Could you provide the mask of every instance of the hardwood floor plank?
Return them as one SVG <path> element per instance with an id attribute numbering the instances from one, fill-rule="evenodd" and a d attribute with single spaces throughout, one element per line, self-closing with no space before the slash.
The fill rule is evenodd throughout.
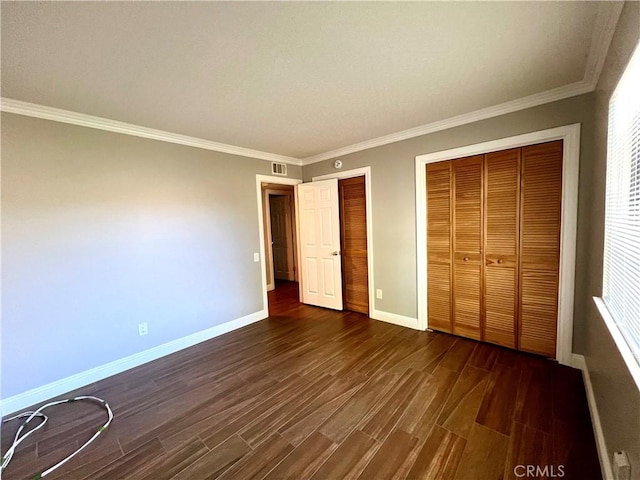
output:
<path id="1" fill-rule="evenodd" d="M 362 473 L 358 478 L 365 480 L 376 478 L 391 479 L 399 479 L 406 478 L 417 456 L 419 449 L 422 445 L 419 439 L 401 430 L 397 430 L 392 433 L 382 445 Z"/>
<path id="2" fill-rule="evenodd" d="M 309 381 L 295 375 L 283 381 L 286 385 L 281 389 L 275 393 L 265 401 L 258 404 L 250 410 L 245 411 L 241 409 L 235 413 L 233 421 L 226 420 L 224 413 L 218 417 L 218 421 L 208 426 L 198 434 L 209 448 L 213 448 L 251 423 L 271 411 L 278 408 L 284 403 L 288 401 L 292 394 L 295 395 L 306 389 L 310 385 Z"/>
<path id="3" fill-rule="evenodd" d="M 281 384 L 270 378 L 262 378 L 244 386 L 221 398 L 217 395 L 212 395 L 212 400 L 210 404 L 193 409 L 184 410 L 182 414 L 176 415 L 173 419 L 153 430 L 161 441 L 166 450 L 172 450 L 197 437 L 204 429 L 222 422 L 229 422 L 268 399 L 272 395 L 287 388 L 285 381 Z"/>
<path id="4" fill-rule="evenodd" d="M 451 392 L 458 376 L 457 372 L 444 368 L 436 368 L 430 380 L 425 384 L 421 385 L 421 393 L 414 398 L 407 407 L 405 411 L 396 427 L 421 439 L 426 439 Z"/>
<path id="5" fill-rule="evenodd" d="M 461 480 L 477 479 L 496 480 L 504 478 L 505 465 L 509 444 L 509 437 L 494 431 L 476 423 L 473 428 L 465 446 L 462 456 L 461 456 L 455 478 Z"/>
<path id="6" fill-rule="evenodd" d="M 438 336 L 425 346 L 397 363 L 390 371 L 394 373 L 402 373 L 410 368 L 415 370 L 432 373 L 442 360 L 447 352 L 455 342 L 455 337 L 439 333 Z"/>
<path id="7" fill-rule="evenodd" d="M 514 420 L 529 426 L 533 426 L 547 433 L 552 433 L 553 405 L 552 372 L 552 366 L 548 365 L 549 362 L 543 359 L 533 358 L 528 358 L 523 365 L 514 415 Z"/>
<path id="8" fill-rule="evenodd" d="M 486 393 L 480 406 L 476 419 L 477 422 L 483 425 L 506 435 L 510 434 L 516 401 L 518 394 L 518 389 L 520 374 L 519 369 L 502 364 L 495 366 L 494 371 L 490 375 Z"/>
<path id="9" fill-rule="evenodd" d="M 514 422 L 510 437 L 508 455 L 504 473 L 504 478 L 510 480 L 521 478 L 522 468 L 516 469 L 517 466 L 522 466 L 533 465 L 543 467 L 556 467 L 553 462 L 553 457 L 551 436 L 539 430 L 529 427 L 518 422 Z M 555 468 L 555 475 L 559 473 L 557 468 Z"/>
<path id="10" fill-rule="evenodd" d="M 289 416 L 289 420 L 278 431 L 295 446 L 299 445 L 302 441 L 318 428 L 339 408 L 351 398 L 366 383 L 367 379 L 359 374 L 355 374 L 341 378 L 338 378 L 310 404 L 305 408 L 296 412 Z"/>
<path id="11" fill-rule="evenodd" d="M 209 480 L 217 478 L 244 456 L 252 450 L 239 436 L 235 435 L 230 437 L 218 446 L 199 458 L 177 474 L 170 478 L 173 480 L 188 480 L 192 479 L 205 480 Z"/>
<path id="12" fill-rule="evenodd" d="M 389 434 L 394 428 L 405 411 L 408 400 L 412 398 L 422 381 L 426 379 L 428 374 L 408 370 L 398 382 L 397 386 L 389 396 L 382 407 L 362 426 L 362 431 L 379 442 L 383 442 Z"/>
<path id="13" fill-rule="evenodd" d="M 282 479 L 301 479 L 311 477 L 315 472 L 333 452 L 338 446 L 320 432 L 313 432 L 302 444 L 297 447 L 264 478 L 269 480 Z"/>
<path id="14" fill-rule="evenodd" d="M 589 421 L 587 425 L 585 420 L 590 417 L 586 394 L 583 384 L 582 371 L 557 364 L 553 367 L 552 378 L 552 383 L 553 393 L 552 404 L 554 417 L 566 423 L 573 429 L 580 429 L 581 427 L 592 428 Z"/>
<path id="15" fill-rule="evenodd" d="M 479 408 L 484 396 L 487 382 L 488 374 L 485 370 L 475 368 L 468 365 L 461 373 L 456 382 L 436 422 L 439 425 L 465 439 L 467 439 L 473 427 Z"/>
<path id="16" fill-rule="evenodd" d="M 568 480 L 579 480 L 588 479 L 601 480 L 601 472 L 593 430 L 589 429 L 571 435 L 571 442 L 566 442 L 563 446 L 569 445 L 568 449 L 564 451 L 559 447 L 556 435 L 557 429 L 552 437 L 554 457 L 553 465 L 565 465 L 565 478 Z"/>
<path id="17" fill-rule="evenodd" d="M 380 399 L 384 397 L 397 381 L 399 377 L 389 374 L 384 374 L 372 379 L 359 390 L 342 406 L 330 417 L 323 424 L 318 430 L 336 443 L 341 443 L 358 424 L 374 414 L 381 405 Z"/>
<path id="18" fill-rule="evenodd" d="M 468 361 L 468 364 L 477 368 L 488 370 L 492 370 L 500 351 L 497 347 L 485 343 L 477 342 L 477 345 Z"/>
<path id="19" fill-rule="evenodd" d="M 379 443 L 366 434 L 359 430 L 354 430 L 326 461 L 311 479 L 314 480 L 323 480 L 334 478 L 343 480 L 354 479 L 360 475 L 379 447 Z"/>
<path id="20" fill-rule="evenodd" d="M 466 443 L 464 439 L 445 429 L 435 425 L 432 429 L 425 443 L 419 453 L 414 464 L 409 473 L 407 478 L 412 479 L 453 479 L 464 450 Z"/>
<path id="21" fill-rule="evenodd" d="M 288 420 L 292 410 L 303 410 L 323 393 L 333 380 L 332 376 L 324 376 L 319 379 L 297 395 L 292 394 L 287 402 L 273 409 L 251 423 L 239 431 L 240 436 L 253 448 L 270 436 L 271 432 L 276 431 L 284 425 Z"/>
<path id="22" fill-rule="evenodd" d="M 459 337 L 449 349 L 440 363 L 439 366 L 447 368 L 459 372 L 463 370 L 476 346 L 477 342 Z"/>
<path id="23" fill-rule="evenodd" d="M 96 472 L 105 467 L 112 464 L 116 464 L 124 457 L 120 447 L 113 449 L 114 448 L 103 450 L 98 443 L 94 448 L 82 453 L 45 478 L 52 480 L 61 479 L 84 479 L 93 478 Z M 47 467 L 51 467 L 64 458 L 60 456 L 56 458 L 56 461 L 48 464 Z M 7 476 L 6 478 L 23 478 L 27 477 L 25 474 L 20 476 L 12 477 Z M 94 447 L 94 443 L 90 446 Z"/>
<path id="24" fill-rule="evenodd" d="M 144 469 L 150 458 L 156 458 L 165 453 L 161 444 L 158 439 L 154 439 L 135 449 L 91 475 L 91 478 L 97 480 L 106 480 L 120 478 L 131 478 L 138 472 Z"/>
<path id="25" fill-rule="evenodd" d="M 198 437 L 190 442 L 174 450 L 168 452 L 154 462 L 150 458 L 142 473 L 141 480 L 168 480 L 173 477 L 208 453 L 210 451 Z"/>
<path id="26" fill-rule="evenodd" d="M 272 470 L 290 453 L 294 450 L 294 446 L 292 445 L 276 432 L 252 452 L 249 453 L 224 473 L 220 478 L 225 480 L 240 479 L 246 479 L 250 478 L 256 480 L 262 479 Z"/>

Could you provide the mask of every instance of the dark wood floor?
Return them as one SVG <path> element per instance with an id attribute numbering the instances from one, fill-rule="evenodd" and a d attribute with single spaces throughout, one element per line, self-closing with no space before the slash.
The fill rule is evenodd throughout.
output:
<path id="1" fill-rule="evenodd" d="M 355 313 L 335 312 L 297 304 L 295 284 L 285 285 L 270 296 L 271 318 L 73 392 L 101 396 L 111 403 L 116 417 L 112 426 L 80 456 L 46 478 L 85 479 L 296 479 L 393 478 L 458 479 L 462 480 L 516 478 L 513 472 L 515 465 L 548 466 L 547 472 L 564 473 L 563 479 L 601 479 L 594 439 L 580 372 L 540 358 L 439 333 L 419 332 L 372 320 Z M 50 409 L 50 423 L 21 446 L 3 477 L 7 480 L 29 478 L 72 452 L 101 425 L 105 412 L 97 406 L 76 403 Z M 14 421 L 2 430 L 2 452 L 18 426 Z"/>

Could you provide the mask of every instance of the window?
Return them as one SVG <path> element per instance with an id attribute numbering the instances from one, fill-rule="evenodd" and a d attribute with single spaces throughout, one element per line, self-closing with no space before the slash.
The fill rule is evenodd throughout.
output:
<path id="1" fill-rule="evenodd" d="M 606 190 L 605 237 L 603 280 L 603 300 L 614 324 L 619 330 L 636 363 L 635 368 L 640 364 L 640 45 L 633 55 L 610 101 L 609 110 Z"/>

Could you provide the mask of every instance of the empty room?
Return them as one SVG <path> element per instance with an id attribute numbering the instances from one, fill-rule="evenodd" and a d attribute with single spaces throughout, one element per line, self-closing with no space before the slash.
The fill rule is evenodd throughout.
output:
<path id="1" fill-rule="evenodd" d="M 3 479 L 203 480 L 208 479 L 379 479 L 480 480 L 513 479 L 640 480 L 640 2 L 417 2 L 1 1 L 1 87 L 1 207 L 0 432 Z"/>

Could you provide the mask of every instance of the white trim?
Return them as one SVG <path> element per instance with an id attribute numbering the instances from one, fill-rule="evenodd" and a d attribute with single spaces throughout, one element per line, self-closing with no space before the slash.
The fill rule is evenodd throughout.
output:
<path id="1" fill-rule="evenodd" d="M 0 110 L 5 112 L 49 120 L 134 136 L 172 143 L 241 156 L 296 165 L 301 165 L 301 161 L 295 158 L 207 140 L 169 132 L 104 118 L 51 107 L 39 105 L 3 97 L 0 100 Z"/>
<path id="2" fill-rule="evenodd" d="M 585 359 L 583 355 L 576 354 L 572 354 L 571 361 L 571 366 L 582 371 L 583 380 L 587 396 L 588 405 L 590 413 L 600 463 L 602 476 L 606 480 L 614 480 L 612 468 L 600 419 L 594 393 L 589 371 Z"/>
<path id="3" fill-rule="evenodd" d="M 608 329 L 610 334 L 628 369 L 639 391 L 640 389 L 640 365 L 637 360 L 608 309 L 603 299 L 598 297 L 593 297 L 593 300 L 604 322 Z"/>
<path id="4" fill-rule="evenodd" d="M 561 363 L 567 365 L 571 362 L 573 331 L 573 306 L 575 275 L 578 183 L 580 147 L 580 123 L 544 130 L 423 155 L 416 156 L 416 214 L 417 236 L 418 308 L 419 327 L 423 330 L 428 328 L 427 316 L 426 227 L 426 164 L 539 143 L 563 139 L 562 214 L 560 244 L 560 261 L 556 358 Z"/>
<path id="5" fill-rule="evenodd" d="M 269 183 L 287 185 L 296 185 L 302 183 L 301 179 L 288 178 L 275 176 L 256 174 L 256 193 L 258 213 L 259 247 L 261 262 L 260 268 L 261 270 L 261 286 L 263 294 L 263 309 L 268 312 L 268 297 L 267 292 L 273 289 L 273 285 L 267 284 L 266 271 L 266 267 L 264 225 L 264 216 L 262 192 L 262 182 Z M 296 200 L 296 217 L 297 215 L 297 202 Z M 297 199 L 297 195 L 293 196 Z"/>
<path id="6" fill-rule="evenodd" d="M 2 400 L 0 404 L 0 415 L 4 416 L 14 412 L 92 383 L 184 349 L 264 319 L 269 315 L 265 309 L 250 314 L 152 348 L 120 359 L 73 375 L 62 379 Z"/>
<path id="7" fill-rule="evenodd" d="M 369 304 L 369 315 L 373 318 L 372 312 L 375 310 L 375 292 L 374 269 L 373 229 L 371 174 L 371 166 L 342 171 L 338 171 L 323 175 L 313 177 L 311 181 L 319 181 L 333 178 L 340 179 L 351 178 L 361 176 L 365 176 L 365 193 L 366 211 L 367 233 L 368 284 Z"/>
<path id="8" fill-rule="evenodd" d="M 371 309 L 370 313 L 370 317 L 373 319 L 413 329 L 420 330 L 418 323 L 418 319 L 388 312 L 383 311 L 374 309 Z"/>

